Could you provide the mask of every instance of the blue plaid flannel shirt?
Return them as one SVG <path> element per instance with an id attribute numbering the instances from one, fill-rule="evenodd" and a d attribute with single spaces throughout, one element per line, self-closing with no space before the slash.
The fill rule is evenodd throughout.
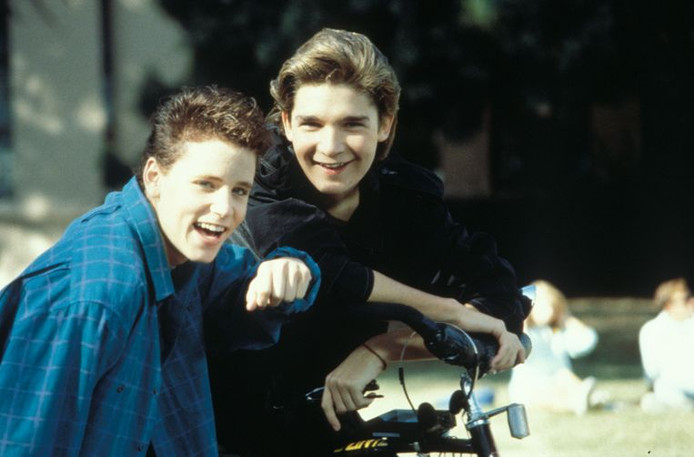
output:
<path id="1" fill-rule="evenodd" d="M 276 342 L 285 315 L 307 309 L 315 298 L 320 281 L 319 269 L 307 254 L 288 248 L 280 248 L 268 257 L 291 256 L 302 258 L 309 266 L 315 279 L 305 300 L 255 313 L 244 312 L 243 301 L 246 286 L 258 263 L 248 250 L 227 243 L 213 264 L 188 263 L 170 270 L 155 215 L 134 178 L 121 191 L 109 195 L 104 204 L 73 222 L 59 242 L 41 256 L 15 280 L 0 292 L 0 456 L 127 456 L 144 455 L 151 444 L 158 456 L 218 456 L 203 337 L 202 318 L 206 308 L 226 327 L 229 347 L 260 348 Z"/>

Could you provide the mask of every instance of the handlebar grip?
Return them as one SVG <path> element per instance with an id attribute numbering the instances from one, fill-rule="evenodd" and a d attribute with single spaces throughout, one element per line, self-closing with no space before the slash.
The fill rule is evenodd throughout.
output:
<path id="1" fill-rule="evenodd" d="M 491 342 L 487 335 L 482 335 L 480 336 L 473 336 L 473 338 L 476 342 L 480 355 L 479 369 L 480 377 L 487 373 L 490 369 L 491 362 L 498 350 L 498 342 L 495 340 Z M 518 337 L 524 350 L 526 359 L 529 356 L 532 350 L 532 342 L 530 338 L 527 334 L 523 333 Z"/>
<path id="2" fill-rule="evenodd" d="M 463 367 L 469 370 L 479 367 L 480 377 L 488 372 L 492 361 L 498 350 L 498 342 L 489 334 L 469 334 L 454 326 L 443 323 L 437 323 L 438 330 L 433 338 L 425 339 L 426 348 L 438 358 L 449 364 Z M 530 337 L 526 334 L 521 334 L 519 338 L 527 357 L 532 349 L 532 343 Z"/>

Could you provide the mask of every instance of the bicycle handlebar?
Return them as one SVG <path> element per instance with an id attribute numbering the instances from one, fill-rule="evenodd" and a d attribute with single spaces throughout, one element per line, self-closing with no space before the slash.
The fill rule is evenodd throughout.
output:
<path id="1" fill-rule="evenodd" d="M 489 371 L 491 362 L 498 350 L 498 343 L 491 335 L 466 332 L 459 328 L 450 324 L 433 321 L 415 309 L 404 305 L 387 303 L 372 303 L 367 305 L 353 308 L 351 314 L 361 317 L 374 320 L 397 320 L 406 324 L 422 337 L 428 350 L 439 359 L 449 364 L 463 367 L 469 370 L 479 368 L 479 378 Z M 524 333 L 519 336 L 527 357 L 531 353 L 532 346 L 530 338 Z"/>
<path id="2" fill-rule="evenodd" d="M 438 358 L 449 364 L 463 367 L 469 370 L 479 367 L 480 378 L 490 370 L 491 362 L 498 350 L 499 344 L 490 334 L 474 334 L 468 333 L 452 325 L 444 323 L 436 323 L 438 330 L 431 340 L 425 339 L 425 344 L 428 350 Z M 532 344 L 528 335 L 522 333 L 519 337 L 527 358 L 532 349 Z"/>

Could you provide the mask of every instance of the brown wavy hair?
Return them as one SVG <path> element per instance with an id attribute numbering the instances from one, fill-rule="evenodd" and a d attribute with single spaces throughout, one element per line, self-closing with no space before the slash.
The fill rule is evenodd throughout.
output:
<path id="1" fill-rule="evenodd" d="M 191 88 L 186 88 L 164 100 L 150 117 L 151 132 L 139 163 L 135 171 L 138 180 L 142 187 L 142 171 L 148 159 L 153 156 L 165 170 L 175 163 L 183 152 L 181 147 L 184 143 L 217 139 L 250 149 L 260 156 L 271 144 L 270 136 L 265 124 L 264 116 L 255 99 L 226 88 L 211 85 Z"/>
<path id="2" fill-rule="evenodd" d="M 380 120 L 387 116 L 393 117 L 393 124 L 388 139 L 378 145 L 377 158 L 382 160 L 387 156 L 392 145 L 395 134 L 401 89 L 395 73 L 388 60 L 366 35 L 348 31 L 325 28 L 317 33 L 300 47 L 293 56 L 284 62 L 277 77 L 270 82 L 270 92 L 274 100 L 274 105 L 268 117 L 269 121 L 282 129 L 281 112 L 291 114 L 297 90 L 303 85 L 328 83 L 335 84 L 345 84 L 369 96 L 377 108 Z"/>

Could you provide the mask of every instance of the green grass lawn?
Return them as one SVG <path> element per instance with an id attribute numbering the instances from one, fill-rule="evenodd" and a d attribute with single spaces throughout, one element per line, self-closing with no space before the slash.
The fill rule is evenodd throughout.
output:
<path id="1" fill-rule="evenodd" d="M 694 417 L 691 413 L 663 414 L 652 414 L 641 412 L 636 403 L 644 390 L 642 382 L 631 379 L 613 379 L 600 382 L 600 388 L 609 391 L 616 404 L 615 409 L 603 411 L 591 411 L 582 416 L 529 410 L 528 414 L 531 436 L 519 441 L 509 437 L 505 420 L 498 418 L 493 422 L 493 429 L 502 457 L 522 456 L 547 457 L 553 456 L 570 457 L 606 456 L 629 457 L 641 456 L 648 457 L 688 457 L 694 455 Z"/>
<path id="2" fill-rule="evenodd" d="M 694 413 L 652 414 L 642 412 L 637 406 L 645 387 L 642 378 L 637 340 L 639 327 L 656 313 L 648 299 L 620 299 L 588 298 L 571 300 L 571 310 L 580 318 L 597 329 L 600 339 L 597 349 L 592 354 L 574 362 L 575 369 L 580 376 L 594 375 L 598 381 L 597 388 L 608 392 L 611 399 L 609 410 L 590 411 L 583 416 L 527 410 L 531 435 L 521 441 L 510 437 L 505 416 L 498 416 L 492 419 L 492 428 L 502 457 L 594 457 L 598 456 L 635 457 L 694 457 Z M 456 369 L 437 362 L 419 362 L 406 365 L 406 384 L 414 405 L 427 401 L 439 406 L 445 405 L 450 394 L 457 386 L 459 373 Z M 407 407 L 402 391 L 397 381 L 396 370 L 393 366 L 379 380 L 384 398 L 367 409 L 365 415 L 369 417 L 389 409 Z M 494 389 L 496 395 L 494 407 L 504 405 L 507 398 L 505 389 L 508 373 L 482 379 L 480 384 Z M 460 436 L 466 432 L 462 429 L 455 432 Z"/>

